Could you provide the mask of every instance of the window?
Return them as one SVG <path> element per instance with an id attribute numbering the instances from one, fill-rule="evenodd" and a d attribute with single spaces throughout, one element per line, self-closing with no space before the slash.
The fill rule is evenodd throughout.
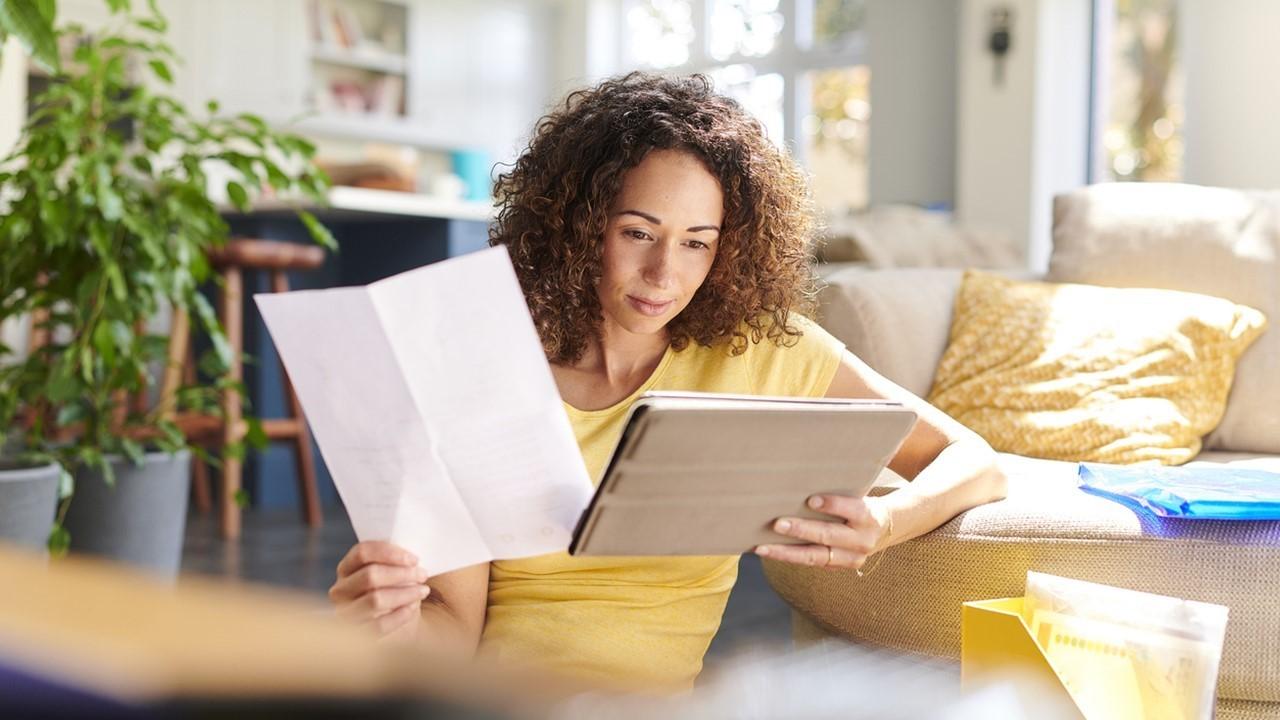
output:
<path id="1" fill-rule="evenodd" d="M 866 0 L 622 0 L 627 66 L 681 74 L 700 72 L 711 78 L 719 91 L 736 99 L 761 122 L 771 140 L 794 153 L 810 172 L 815 199 L 825 212 L 837 213 L 864 208 L 867 202 L 867 150 L 869 139 L 869 71 L 867 67 L 863 31 Z"/>
<path id="2" fill-rule="evenodd" d="M 694 38 L 691 3 L 687 0 L 648 0 L 644 2 L 636 2 L 628 9 L 626 20 L 629 35 L 632 60 L 641 66 L 656 69 L 681 66 L 689 62 L 691 44 Z"/>
<path id="3" fill-rule="evenodd" d="M 810 111 L 801 125 L 806 159 L 812 175 L 811 186 L 818 205 L 836 213 L 865 208 L 868 199 L 867 174 L 870 107 L 869 98 L 870 73 L 866 65 L 810 72 L 807 85 L 811 88 Z"/>
<path id="4" fill-rule="evenodd" d="M 1094 0 L 1096 57 L 1094 85 L 1097 108 L 1093 130 L 1094 158 L 1091 181 L 1178 181 L 1182 175 L 1183 80 L 1177 49 L 1177 0 Z"/>
<path id="5" fill-rule="evenodd" d="M 777 0 L 710 0 L 708 33 L 710 56 L 716 60 L 725 61 L 737 55 L 744 57 L 765 57 L 775 49 L 785 23 Z"/>
<path id="6" fill-rule="evenodd" d="M 776 143 L 782 144 L 785 138 L 784 109 L 785 81 L 780 73 L 758 74 L 753 66 L 746 64 L 735 64 L 713 69 L 708 74 L 719 91 L 735 99 L 763 124 L 768 137 Z"/>

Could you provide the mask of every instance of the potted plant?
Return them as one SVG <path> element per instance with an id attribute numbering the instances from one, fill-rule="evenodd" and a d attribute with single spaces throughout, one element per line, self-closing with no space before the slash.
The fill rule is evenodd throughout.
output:
<path id="1" fill-rule="evenodd" d="M 200 361 L 207 381 L 182 387 L 173 400 L 180 410 L 218 413 L 218 392 L 239 385 L 225 377 L 231 354 L 217 317 L 199 287 L 210 278 L 207 252 L 224 244 L 229 231 L 209 193 L 213 175 L 231 177 L 218 189 L 241 211 L 261 189 L 322 203 L 328 180 L 311 162 L 315 147 L 299 137 L 275 131 L 253 115 L 221 116 L 212 100 L 199 116 L 153 86 L 171 83 L 175 52 L 163 41 L 167 24 L 152 0 L 136 12 L 129 0 L 107 0 L 112 26 L 89 35 L 77 26 L 53 27 L 51 38 L 74 41 L 74 52 L 62 63 L 49 51 L 39 29 L 54 17 L 52 0 L 9 0 L 0 17 L 34 7 L 23 24 L 0 25 L 0 29 L 34 36 L 26 42 L 53 72 L 49 86 L 40 96 L 14 150 L 0 165 L 0 318 L 29 314 L 44 343 L 21 359 L 0 345 L 0 446 L 27 467 L 53 465 L 61 500 L 48 542 L 54 554 L 81 547 L 114 555 L 168 573 L 176 573 L 186 510 L 189 452 L 194 452 L 169 409 L 130 401 L 153 386 L 152 371 L 166 362 L 168 339 L 143 328 L 166 305 L 189 314 L 211 340 L 212 350 Z M 297 211 L 316 241 L 331 247 L 334 240 L 309 212 Z M 252 443 L 261 437 L 260 427 L 251 420 L 245 438 Z M 87 537 L 95 526 L 106 531 L 107 539 Z M 113 514 L 123 510 L 138 513 L 122 519 Z M 86 530 L 74 532 L 78 516 Z M 243 452 L 235 444 L 223 452 Z"/>

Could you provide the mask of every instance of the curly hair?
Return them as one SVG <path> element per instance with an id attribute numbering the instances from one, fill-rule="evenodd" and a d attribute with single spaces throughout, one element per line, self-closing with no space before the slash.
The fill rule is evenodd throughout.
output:
<path id="1" fill-rule="evenodd" d="M 507 246 L 547 356 L 552 362 L 571 363 L 580 359 L 590 341 L 599 337 L 602 311 L 595 287 L 602 274 L 602 241 L 610 213 L 626 174 L 652 150 L 671 149 L 694 153 L 718 180 L 725 196 L 719 249 L 708 276 L 687 307 L 667 325 L 671 346 L 680 351 L 693 342 L 706 346 L 727 342 L 733 355 L 766 337 L 779 345 L 789 344 L 802 333 L 788 323 L 789 313 L 812 314 L 817 284 L 810 261 L 816 218 L 805 177 L 793 161 L 767 139 L 761 125 L 736 102 L 715 92 L 705 76 L 667 77 L 637 72 L 605 81 L 592 88 L 571 92 L 561 106 L 539 120 L 526 150 L 494 183 L 500 211 L 490 230 L 490 244 Z"/>

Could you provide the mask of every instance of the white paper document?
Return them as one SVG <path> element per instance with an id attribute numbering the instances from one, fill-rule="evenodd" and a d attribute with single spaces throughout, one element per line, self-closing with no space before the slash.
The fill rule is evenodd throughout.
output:
<path id="1" fill-rule="evenodd" d="M 423 568 L 432 575 L 489 560 L 518 558 L 565 550 L 579 516 L 589 500 L 593 489 L 505 247 L 499 247 L 440 262 L 359 287 L 254 295 L 359 539 L 390 541 L 416 554 Z"/>

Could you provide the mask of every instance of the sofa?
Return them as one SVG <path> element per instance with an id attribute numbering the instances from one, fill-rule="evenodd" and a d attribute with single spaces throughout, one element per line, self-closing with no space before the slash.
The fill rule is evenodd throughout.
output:
<path id="1" fill-rule="evenodd" d="M 1075 463 L 1003 454 L 998 461 L 1010 480 L 1008 498 L 963 513 L 929 534 L 886 550 L 864 574 L 765 562 L 767 580 L 793 608 L 798 641 L 831 636 L 933 657 L 960 658 L 962 602 L 1022 595 L 1028 570 L 1225 605 L 1231 610 L 1218 682 L 1217 717 L 1226 720 L 1280 717 L 1280 522 L 1179 520 L 1156 518 L 1079 490 Z M 1192 463 L 1280 470 L 1280 194 L 1178 185 L 1113 184 L 1080 189 L 1055 198 L 1052 259 L 1045 280 L 1117 287 L 1153 287 L 1215 295 L 1262 310 L 1273 325 L 1240 357 L 1223 419 Z M 829 274 L 821 296 L 821 323 L 874 369 L 916 394 L 926 397 L 948 340 L 953 303 L 964 272 L 957 269 L 848 269 Z"/>

